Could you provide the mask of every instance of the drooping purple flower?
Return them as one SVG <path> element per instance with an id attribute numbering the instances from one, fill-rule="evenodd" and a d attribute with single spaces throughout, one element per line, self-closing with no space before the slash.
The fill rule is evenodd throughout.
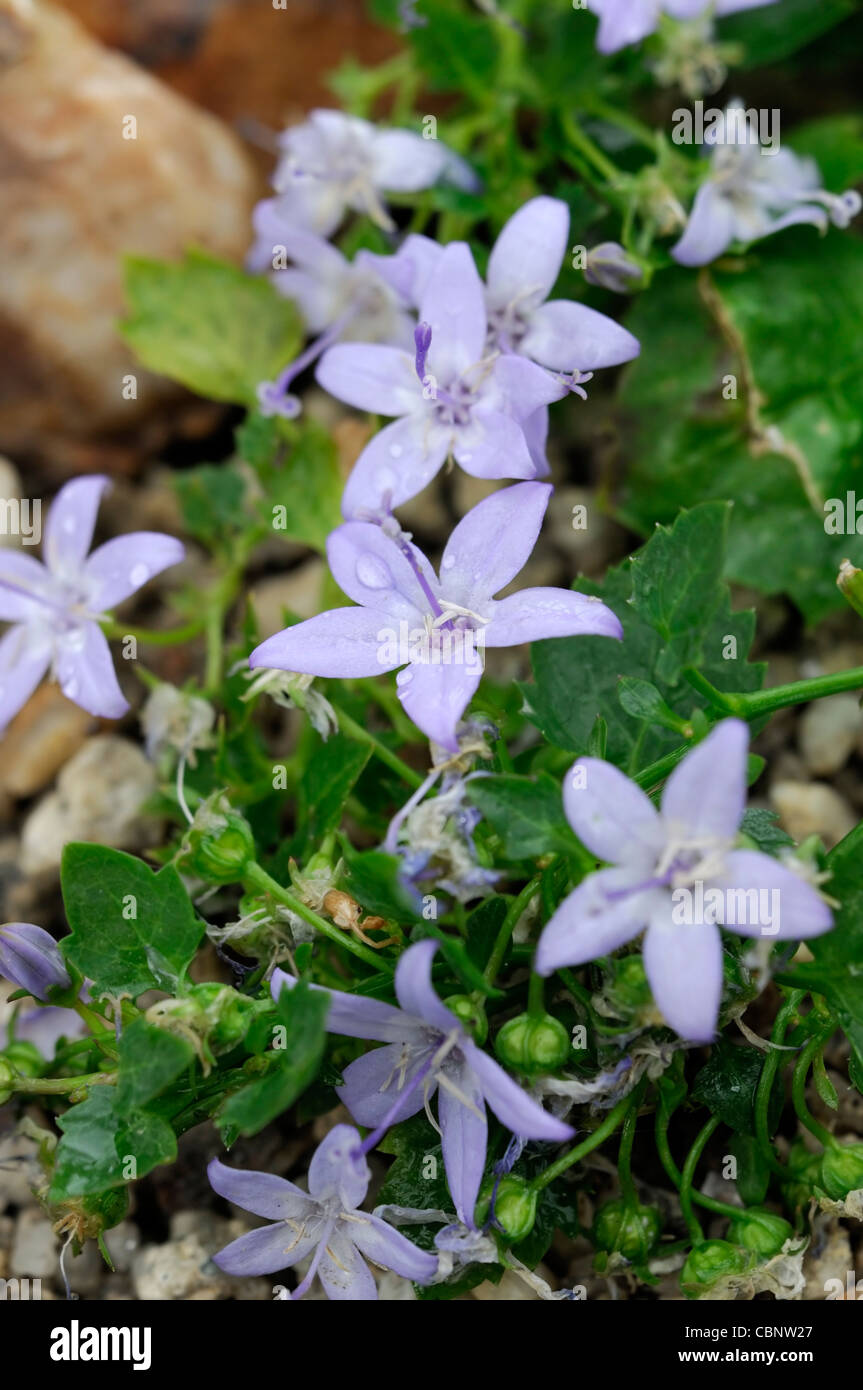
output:
<path id="1" fill-rule="evenodd" d="M 712 150 L 710 175 L 698 190 L 685 232 L 670 252 L 679 263 L 688 266 L 700 266 L 717 259 L 733 242 L 750 243 L 793 225 L 810 223 L 825 233 L 831 223 L 845 229 L 861 209 L 861 197 L 854 189 L 837 196 L 824 190 L 816 161 L 800 157 L 788 148 L 767 150 L 759 142 L 757 127 L 749 112 L 738 102 L 730 103 L 717 130 L 708 131 L 706 143 Z"/>
<path id="2" fill-rule="evenodd" d="M 456 526 L 443 553 L 439 579 L 424 555 L 398 532 L 366 522 L 346 522 L 328 538 L 328 560 L 335 580 L 357 607 L 332 609 L 264 640 L 250 655 L 251 667 L 272 667 L 326 677 L 366 677 L 405 666 L 397 681 L 400 701 L 417 726 L 433 741 L 453 751 L 457 749 L 456 727 L 482 676 L 484 647 L 507 647 L 546 638 L 587 634 L 621 637 L 623 631 L 615 614 L 597 599 L 559 588 L 530 588 L 500 600 L 492 597 L 518 574 L 534 548 L 551 491 L 550 485 L 531 481 L 500 490 L 478 504 Z"/>
<path id="3" fill-rule="evenodd" d="M 300 412 L 300 402 L 287 392 L 294 379 L 337 341 L 380 342 L 409 349 L 413 343 L 414 319 L 408 311 L 409 299 L 398 293 L 391 282 L 399 280 L 399 268 L 384 277 L 378 265 L 397 258 L 378 256 L 361 249 L 351 262 L 324 238 L 284 223 L 284 199 L 271 199 L 259 205 L 255 213 L 256 239 L 247 261 L 251 270 L 267 272 L 278 291 L 296 302 L 314 340 L 294 361 L 286 365 L 276 381 L 262 383 L 257 391 L 262 412 L 295 418 Z M 274 269 L 274 261 L 283 256 L 294 264 Z"/>
<path id="4" fill-rule="evenodd" d="M 488 265 L 486 301 L 491 343 L 504 353 L 518 353 L 551 370 L 568 374 L 576 386 L 596 369 L 618 365 L 637 356 L 641 348 L 636 338 L 612 319 L 578 302 L 547 299 L 558 277 L 569 242 L 569 209 L 562 200 L 542 196 L 529 200 L 507 221 L 492 249 Z"/>
<path id="5" fill-rule="evenodd" d="M 383 1219 L 357 1209 L 365 1199 L 371 1175 L 357 1130 L 345 1123 L 334 1127 L 315 1151 L 309 1169 L 307 1194 L 287 1179 L 261 1172 L 241 1172 L 213 1159 L 207 1171 L 213 1189 L 231 1202 L 274 1223 L 243 1234 L 212 1258 L 224 1272 L 244 1277 L 271 1274 L 293 1266 L 312 1255 L 310 1267 L 291 1297 L 299 1300 L 318 1276 L 328 1298 L 336 1300 L 376 1300 L 376 1285 L 366 1260 L 422 1285 L 432 1280 L 439 1266 L 436 1257 L 418 1248 Z"/>
<path id="6" fill-rule="evenodd" d="M 100 498 L 110 480 L 101 476 L 86 476 L 67 483 L 54 498 L 45 526 L 42 563 L 29 554 L 9 549 L 0 549 L 0 618 L 13 624 L 0 641 L 0 732 L 23 705 L 50 667 L 64 694 L 93 715 L 118 719 L 129 707 L 116 679 L 107 641 L 97 621 L 106 611 L 131 595 L 153 576 L 184 558 L 184 548 L 177 539 L 160 533 L 138 532 L 111 539 L 88 556 Z"/>
<path id="7" fill-rule="evenodd" d="M 408 948 L 398 962 L 394 986 L 400 1008 L 366 997 L 329 990 L 328 1031 L 382 1042 L 387 1045 L 366 1054 L 346 1067 L 339 1095 L 358 1122 L 376 1131 L 418 1113 L 438 1092 L 438 1120 L 448 1184 L 460 1220 L 470 1226 L 485 1166 L 487 1139 L 486 1104 L 509 1130 L 524 1137 L 559 1142 L 572 1138 L 572 1129 L 543 1110 L 497 1063 L 472 1041 L 458 1018 L 441 1001 L 431 983 L 431 969 L 438 942 L 427 938 Z M 271 981 L 275 998 L 296 980 L 278 970 Z"/>
<path id="8" fill-rule="evenodd" d="M 719 17 L 777 2 L 774 0 L 588 0 L 588 8 L 600 18 L 597 47 L 601 53 L 611 54 L 628 45 L 636 44 L 655 31 L 663 13 L 679 21 L 713 15 Z"/>
<path id="9" fill-rule="evenodd" d="M 619 294 L 628 294 L 643 277 L 643 269 L 628 255 L 621 243 L 611 242 L 603 242 L 592 248 L 587 254 L 584 275 L 587 282 Z"/>
<path id="10" fill-rule="evenodd" d="M 451 243 L 442 252 L 422 294 L 415 354 L 380 345 L 339 344 L 327 351 L 318 365 L 317 380 L 330 394 L 360 409 L 398 418 L 370 441 L 357 460 L 344 492 L 342 507 L 345 517 L 366 516 L 395 508 L 426 487 L 450 454 L 471 475 L 484 478 L 532 478 L 538 470 L 522 425 L 536 412 L 564 395 L 567 387 L 525 357 L 489 351 L 483 286 L 467 244 Z"/>
<path id="11" fill-rule="evenodd" d="M 561 966 L 582 964 L 611 952 L 647 928 L 643 946 L 644 965 L 656 1002 L 670 1027 L 688 1041 L 710 1041 L 715 1031 L 723 982 L 721 926 L 739 934 L 796 940 L 821 934 L 833 925 L 830 911 L 815 889 L 794 871 L 762 852 L 733 847 L 746 804 L 748 727 L 738 719 L 726 719 L 686 756 L 667 780 L 659 812 L 645 793 L 614 766 L 593 758 L 578 759 L 564 784 L 564 806 L 570 824 L 589 851 L 612 866 L 590 874 L 560 905 L 544 929 L 537 948 L 535 969 L 546 976 Z"/>
<path id="12" fill-rule="evenodd" d="M 71 981 L 62 956 L 54 939 L 47 931 L 31 923 L 13 922 L 0 926 L 0 974 L 19 988 L 26 990 L 42 1001 L 47 1001 L 51 988 L 69 989 Z"/>
<path id="13" fill-rule="evenodd" d="M 37 1007 L 16 1013 L 14 1024 L 14 1041 L 30 1042 L 47 1061 L 53 1060 L 59 1039 L 75 1040 L 83 1037 L 88 1029 L 86 1023 L 74 1010 L 55 1006 Z"/>
<path id="14" fill-rule="evenodd" d="M 393 225 L 382 200 L 386 192 L 417 192 L 445 179 L 463 188 L 474 189 L 477 180 L 468 165 L 437 139 L 427 139 L 409 130 L 384 128 L 337 110 L 313 109 L 307 120 L 286 130 L 279 139 L 282 154 L 273 179 L 276 190 L 285 196 L 289 219 L 294 225 L 328 236 L 337 229 L 347 209 L 367 215 L 388 230 Z"/>

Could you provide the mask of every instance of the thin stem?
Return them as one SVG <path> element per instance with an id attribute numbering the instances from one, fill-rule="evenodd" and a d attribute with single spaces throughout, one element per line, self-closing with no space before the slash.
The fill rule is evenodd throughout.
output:
<path id="1" fill-rule="evenodd" d="M 805 995 L 805 990 L 792 990 L 781 1007 L 774 1022 L 770 1040 L 774 1045 L 767 1053 L 762 1069 L 754 1102 L 754 1115 L 756 1139 L 762 1154 L 772 1171 L 783 1176 L 787 1175 L 787 1169 L 777 1160 L 770 1137 L 769 1110 L 774 1081 L 782 1058 L 782 1045 L 789 1025 Z"/>
<path id="2" fill-rule="evenodd" d="M 696 1167 L 706 1144 L 721 1122 L 719 1117 L 714 1115 L 708 1121 L 701 1130 L 688 1154 L 681 1174 L 680 1197 L 681 1210 L 690 1236 L 694 1244 L 702 1243 L 704 1237 L 702 1228 L 693 1210 L 693 1200 L 692 1185 Z"/>
<path id="3" fill-rule="evenodd" d="M 623 1120 L 634 1103 L 635 1097 L 632 1093 L 619 1102 L 599 1127 L 584 1140 L 534 1178 L 529 1185 L 534 1190 L 541 1191 L 570 1167 L 602 1144 L 615 1130 Z"/>
<path id="4" fill-rule="evenodd" d="M 544 990 L 545 982 L 544 978 L 533 971 L 530 977 L 528 992 L 528 1013 L 531 1018 L 536 1019 L 541 1018 L 545 1011 L 544 1000 Z"/>
<path id="5" fill-rule="evenodd" d="M 493 984 L 502 963 L 513 931 L 525 909 L 540 890 L 540 880 L 538 875 L 528 883 L 518 896 L 511 902 L 497 936 L 490 956 L 484 971 L 484 977 L 488 984 Z"/>
<path id="6" fill-rule="evenodd" d="M 626 1206 L 632 1210 L 638 1207 L 638 1197 L 631 1170 L 631 1158 L 637 1122 L 638 1110 L 645 1087 L 645 1082 L 643 1081 L 635 1090 L 633 1104 L 627 1112 L 624 1122 L 620 1141 L 618 1159 L 618 1171 L 621 1193 Z"/>
<path id="7" fill-rule="evenodd" d="M 318 931 L 379 971 L 385 969 L 391 972 L 393 968 L 389 961 L 368 947 L 357 941 L 348 933 L 341 930 L 309 908 L 297 897 L 274 879 L 256 862 L 246 867 L 244 878 L 247 883 L 270 895 L 294 912 Z"/>
<path id="8" fill-rule="evenodd" d="M 161 630 L 148 629 L 121 623 L 111 618 L 100 619 L 102 629 L 108 639 L 120 639 L 129 636 L 142 643 L 157 646 L 166 646 L 184 643 L 199 635 L 204 630 L 205 622 L 203 618 L 196 619 L 180 627 Z"/>
<path id="9" fill-rule="evenodd" d="M 807 1105 L 805 1094 L 807 1076 L 811 1063 L 823 1047 L 835 1028 L 832 1020 L 829 1029 L 823 1030 L 812 1038 L 802 1052 L 795 1067 L 792 1084 L 792 1098 L 795 1111 L 800 1121 L 826 1148 L 835 1147 L 836 1143 L 835 1137 L 812 1115 Z"/>
<path id="10" fill-rule="evenodd" d="M 655 1138 L 657 1151 L 664 1169 L 675 1187 L 679 1189 L 682 1182 L 682 1175 L 673 1158 L 668 1139 L 668 1127 L 672 1114 L 661 1106 L 656 1110 L 655 1129 Z M 702 1207 L 719 1215 L 734 1219 L 740 1216 L 742 1209 L 692 1189 L 690 1195 L 692 1200 Z"/>
<path id="11" fill-rule="evenodd" d="M 410 767 L 398 756 L 377 739 L 375 735 L 359 724 L 340 707 L 333 705 L 339 727 L 345 733 L 371 747 L 374 755 L 413 788 L 418 789 L 424 782 L 423 776 Z"/>
<path id="12" fill-rule="evenodd" d="M 71 1077 L 56 1078 L 16 1077 L 6 1085 L 12 1091 L 39 1094 L 64 1094 L 77 1091 L 84 1087 L 95 1085 L 113 1085 L 117 1083 L 117 1072 L 112 1073 L 92 1073 Z"/>

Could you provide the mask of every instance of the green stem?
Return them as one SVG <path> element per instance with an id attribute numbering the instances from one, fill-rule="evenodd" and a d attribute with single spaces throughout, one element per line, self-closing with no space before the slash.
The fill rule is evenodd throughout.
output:
<path id="1" fill-rule="evenodd" d="M 689 669 L 685 673 L 687 680 L 709 698 L 715 707 L 750 720 L 781 709 L 836 694 L 863 688 L 863 667 L 858 667 L 842 672 L 793 682 L 756 692 L 731 694 L 720 692 L 699 673 Z"/>
<path id="2" fill-rule="evenodd" d="M 540 879 L 538 875 L 528 883 L 518 896 L 511 902 L 497 936 L 490 956 L 484 971 L 484 977 L 487 983 L 493 984 L 504 958 L 508 944 L 515 926 L 530 902 L 540 889 Z"/>
<path id="3" fill-rule="evenodd" d="M 17 1077 L 8 1084 L 8 1089 L 18 1092 L 38 1094 L 66 1094 L 91 1085 L 113 1085 L 117 1083 L 117 1073 L 92 1073 L 71 1077 L 57 1078 Z"/>
<path id="4" fill-rule="evenodd" d="M 613 189 L 621 183 L 622 176 L 618 168 L 583 130 L 571 113 L 563 112 L 562 119 L 564 132 L 570 144 L 588 160 Z"/>
<path id="5" fill-rule="evenodd" d="M 528 992 L 528 1015 L 533 1019 L 540 1019 L 545 1012 L 544 997 L 544 990 L 545 982 L 544 978 L 533 971 L 530 977 Z"/>
<path id="6" fill-rule="evenodd" d="M 656 1112 L 655 1140 L 658 1154 L 663 1167 L 676 1188 L 681 1189 L 682 1175 L 673 1158 L 668 1139 L 668 1127 L 672 1114 L 660 1106 Z M 705 1209 L 729 1218 L 740 1217 L 741 1209 L 691 1189 L 690 1194 L 692 1200 Z"/>
<path id="7" fill-rule="evenodd" d="M 795 1067 L 792 1084 L 792 1098 L 795 1111 L 800 1121 L 826 1148 L 835 1147 L 836 1143 L 835 1137 L 812 1115 L 806 1103 L 805 1092 L 807 1077 L 810 1065 L 835 1029 L 835 1024 L 831 1023 L 829 1030 L 823 1030 L 814 1036 L 803 1050 Z"/>
<path id="8" fill-rule="evenodd" d="M 100 619 L 100 626 L 108 639 L 119 640 L 129 636 L 145 645 L 166 646 L 180 644 L 191 640 L 203 631 L 205 624 L 204 619 L 197 619 L 180 627 L 161 630 L 148 629 L 121 623 L 111 618 Z"/>
<path id="9" fill-rule="evenodd" d="M 637 1122 L 639 1105 L 645 1089 L 646 1082 L 642 1081 L 634 1092 L 633 1104 L 626 1114 L 621 1135 L 618 1158 L 618 1171 L 621 1194 L 627 1207 L 633 1210 L 638 1207 L 638 1197 L 631 1170 L 631 1158 Z"/>
<path id="10" fill-rule="evenodd" d="M 701 1130 L 688 1154 L 681 1174 L 680 1197 L 681 1210 L 693 1244 L 700 1244 L 704 1238 L 703 1230 L 693 1210 L 693 1200 L 692 1185 L 696 1167 L 706 1144 L 721 1122 L 719 1117 L 714 1115 L 708 1121 Z"/>
<path id="11" fill-rule="evenodd" d="M 257 888 L 273 897 L 314 927 L 317 931 L 378 970 L 384 969 L 392 971 L 392 965 L 378 953 L 353 938 L 351 934 L 340 929 L 306 906 L 301 900 L 271 877 L 258 863 L 251 863 L 245 870 L 244 880 L 248 885 Z"/>
<path id="12" fill-rule="evenodd" d="M 424 780 L 423 776 L 407 765 L 399 756 L 384 745 L 368 730 L 359 724 L 340 707 L 332 705 L 340 730 L 359 741 L 367 744 L 378 759 L 384 763 L 414 789 L 420 788 Z"/>
<path id="13" fill-rule="evenodd" d="M 618 1103 L 599 1127 L 580 1143 L 534 1178 L 529 1185 L 533 1190 L 541 1191 L 570 1167 L 602 1144 L 615 1130 L 623 1120 L 633 1105 L 635 1097 L 632 1093 Z"/>
<path id="14" fill-rule="evenodd" d="M 761 1153 L 773 1172 L 783 1176 L 787 1176 L 787 1169 L 777 1160 L 770 1137 L 769 1110 L 774 1081 L 782 1058 L 782 1045 L 789 1025 L 805 995 L 805 990 L 792 990 L 781 1007 L 775 1019 L 770 1041 L 776 1045 L 767 1052 L 760 1076 L 754 1104 L 754 1116 L 756 1137 Z"/>

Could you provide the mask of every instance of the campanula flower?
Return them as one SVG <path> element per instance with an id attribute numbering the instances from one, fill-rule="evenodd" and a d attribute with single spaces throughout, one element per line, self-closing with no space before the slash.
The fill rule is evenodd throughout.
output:
<path id="1" fill-rule="evenodd" d="M 436 139 L 427 139 L 409 130 L 383 128 L 338 110 L 316 109 L 300 124 L 288 128 L 280 137 L 281 156 L 273 180 L 276 191 L 285 196 L 292 224 L 328 236 L 337 229 L 347 209 L 366 215 L 388 230 L 393 225 L 382 200 L 385 192 L 414 193 L 445 179 L 463 188 L 474 189 L 477 180 L 467 164 Z"/>
<path id="2" fill-rule="evenodd" d="M 321 357 L 316 378 L 326 391 L 356 408 L 398 418 L 380 431 L 361 452 L 348 481 L 341 505 L 347 518 L 390 510 L 417 494 L 430 482 L 450 455 L 471 475 L 483 478 L 532 478 L 538 470 L 522 425 L 534 413 L 565 394 L 566 387 L 525 357 L 488 351 L 484 289 L 468 245 L 454 242 L 443 250 L 422 294 L 414 354 L 383 345 L 338 344 Z"/>
<path id="3" fill-rule="evenodd" d="M 25 703 L 50 667 L 65 696 L 92 714 L 106 718 L 120 718 L 129 707 L 116 679 L 106 638 L 98 624 L 99 618 L 167 567 L 183 560 L 184 548 L 176 538 L 155 532 L 136 532 L 111 539 L 88 556 L 100 498 L 110 480 L 100 476 L 86 476 L 67 483 L 56 496 L 46 520 L 42 562 L 23 552 L 5 548 L 0 551 L 0 618 L 13 624 L 0 641 L 0 731 Z"/>
<path id="4" fill-rule="evenodd" d="M 326 1026 L 330 1032 L 380 1041 L 386 1044 L 351 1063 L 344 1071 L 340 1096 L 358 1123 L 378 1130 L 416 1114 L 438 1093 L 438 1120 L 448 1184 L 460 1220 L 471 1227 L 474 1209 L 484 1172 L 487 1141 L 486 1104 L 509 1130 L 528 1138 L 562 1142 L 572 1137 L 572 1128 L 545 1112 L 492 1058 L 478 1047 L 464 1030 L 462 1021 L 443 1004 L 431 984 L 431 967 L 439 943 L 428 938 L 409 947 L 400 958 L 395 974 L 395 990 L 400 1008 L 363 996 L 327 990 L 331 1002 Z M 275 971 L 271 985 L 275 997 L 296 982 L 282 971 Z"/>
<path id="5" fill-rule="evenodd" d="M 688 20 L 711 14 L 719 17 L 777 2 L 774 0 L 712 0 L 659 0 L 588 0 L 588 8 L 601 19 L 596 43 L 599 51 L 606 54 L 614 53 L 626 46 L 638 43 L 656 30 L 663 14 L 678 20 Z"/>
<path id="6" fill-rule="evenodd" d="M 636 784 L 611 764 L 590 757 L 577 760 L 564 784 L 564 807 L 569 822 L 587 849 L 611 865 L 589 875 L 559 906 L 542 932 L 536 955 L 537 973 L 548 975 L 561 966 L 583 964 L 611 952 L 647 928 L 642 949 L 645 969 L 656 1002 L 670 1027 L 687 1041 L 709 1041 L 715 1033 L 723 982 L 722 943 L 718 925 L 740 934 L 786 940 L 819 935 L 832 927 L 832 914 L 814 887 L 772 857 L 755 850 L 732 847 L 746 806 L 748 727 L 738 719 L 726 719 L 686 756 L 667 780 L 659 811 Z"/>
<path id="7" fill-rule="evenodd" d="M 316 1150 L 310 1162 L 307 1193 L 288 1180 L 262 1172 L 240 1172 L 214 1159 L 207 1168 L 213 1189 L 232 1203 L 274 1222 L 239 1237 L 212 1258 L 224 1272 L 244 1277 L 276 1273 L 312 1256 L 308 1271 L 291 1296 L 300 1299 L 318 1276 L 328 1298 L 336 1300 L 376 1300 L 376 1284 L 365 1260 L 422 1285 L 432 1280 L 439 1266 L 436 1257 L 418 1248 L 380 1217 L 358 1210 L 366 1195 L 371 1176 L 357 1129 L 342 1123 L 332 1129 Z"/>
<path id="8" fill-rule="evenodd" d="M 619 294 L 628 294 L 643 277 L 642 267 L 630 257 L 620 243 L 612 242 L 603 242 L 588 251 L 584 271 L 585 278 L 589 283 Z"/>
<path id="9" fill-rule="evenodd" d="M 378 256 L 361 249 L 351 262 L 324 238 L 284 223 L 285 199 L 271 199 L 257 206 L 255 218 L 257 237 L 247 261 L 251 270 L 269 272 L 278 291 L 295 301 L 314 340 L 292 363 L 288 363 L 275 382 L 262 383 L 258 391 L 262 413 L 296 418 L 300 411 L 300 402 L 287 392 L 294 379 L 337 341 L 383 342 L 409 349 L 413 346 L 414 317 L 408 312 L 408 299 L 398 294 L 391 281 L 398 278 L 398 270 L 385 278 L 378 266 L 396 257 Z M 275 259 L 283 254 L 294 264 L 273 269 Z"/>
<path id="10" fill-rule="evenodd" d="M 734 242 L 749 243 L 796 224 L 812 224 L 825 233 L 830 223 L 845 229 L 861 209 L 861 197 L 854 189 L 838 196 L 824 191 L 817 165 L 812 158 L 802 158 L 786 147 L 766 153 L 759 143 L 755 124 L 740 103 L 732 102 L 726 110 L 720 129 L 709 132 L 705 143 L 712 146 L 710 175 L 698 190 L 685 232 L 670 252 L 679 263 L 689 266 L 700 266 L 715 260 Z"/>
<path id="11" fill-rule="evenodd" d="M 328 677 L 363 677 L 403 667 L 397 682 L 401 703 L 416 725 L 440 746 L 457 752 L 456 727 L 482 676 L 484 647 L 507 647 L 546 638 L 587 634 L 621 637 L 623 631 L 614 613 L 597 599 L 555 587 L 530 588 L 500 600 L 492 597 L 521 571 L 535 545 L 551 491 L 550 485 L 531 481 L 497 491 L 474 507 L 455 528 L 443 552 L 439 578 L 424 555 L 398 532 L 367 522 L 346 522 L 328 537 L 328 560 L 335 580 L 356 606 L 330 610 L 266 639 L 251 653 L 250 664 Z"/>
<path id="12" fill-rule="evenodd" d="M 616 366 L 637 356 L 641 347 L 633 335 L 607 316 L 580 303 L 548 298 L 558 277 L 569 242 L 569 207 L 559 199 L 543 196 L 530 199 L 505 224 L 491 252 L 488 266 L 486 299 L 490 340 L 502 352 L 520 354 L 547 368 L 574 378 L 574 386 L 597 368 Z"/>
<path id="13" fill-rule="evenodd" d="M 0 973 L 18 988 L 26 990 L 40 1000 L 47 1001 L 51 988 L 68 989 L 71 981 L 62 956 L 54 939 L 46 930 L 30 923 L 13 922 L 0 926 Z"/>
<path id="14" fill-rule="evenodd" d="M 46 1060 L 53 1060 L 59 1041 L 64 1038 L 69 1042 L 86 1036 L 87 1024 L 74 1010 L 55 1006 L 48 1006 L 22 1010 L 16 1013 L 14 1020 L 14 1041 L 31 1043 Z"/>

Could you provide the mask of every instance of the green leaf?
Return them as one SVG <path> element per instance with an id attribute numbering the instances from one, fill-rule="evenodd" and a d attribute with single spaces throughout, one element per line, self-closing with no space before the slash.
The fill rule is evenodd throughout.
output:
<path id="1" fill-rule="evenodd" d="M 750 807 L 745 811 L 740 829 L 756 843 L 758 849 L 766 853 L 775 855 L 778 850 L 793 845 L 794 841 L 780 825 L 777 813 L 759 807 Z"/>
<path id="2" fill-rule="evenodd" d="M 319 741 L 307 763 L 298 790 L 297 827 L 295 839 L 295 855 L 302 857 L 314 851 L 327 834 L 338 827 L 344 814 L 344 804 L 369 760 L 370 747 L 341 733 L 333 734 L 325 741 Z"/>
<path id="3" fill-rule="evenodd" d="M 180 383 L 205 398 L 255 406 L 258 383 L 274 379 L 298 351 L 302 335 L 301 321 L 294 305 L 278 293 L 265 277 L 250 275 L 237 267 L 194 249 L 178 264 L 132 257 L 126 261 L 126 295 L 131 312 L 122 325 L 123 336 L 145 366 Z"/>
<path id="4" fill-rule="evenodd" d="M 747 1045 L 733 1045 L 723 1038 L 714 1045 L 708 1061 L 695 1078 L 691 1093 L 693 1098 L 701 1102 L 727 1125 L 738 1132 L 751 1135 L 755 1133 L 754 1116 L 754 1099 L 764 1062 L 764 1054 L 757 1049 Z M 782 1106 L 782 1096 L 779 1088 L 775 1085 L 771 1100 L 771 1133 L 775 1129 Z"/>
<path id="5" fill-rule="evenodd" d="M 341 521 L 341 498 L 344 486 L 335 445 L 329 432 L 318 422 L 308 419 L 298 425 L 278 417 L 264 417 L 252 412 L 237 432 L 237 447 L 240 454 L 257 472 L 263 495 L 257 503 L 258 518 L 277 536 L 307 545 L 325 554 L 326 537 Z"/>
<path id="6" fill-rule="evenodd" d="M 578 848 L 576 840 L 564 816 L 559 783 L 547 773 L 540 773 L 536 780 L 509 774 L 475 778 L 467 786 L 469 800 L 479 809 L 502 840 L 504 856 L 509 859 L 523 859 L 554 852 L 571 853 Z"/>
<path id="7" fill-rule="evenodd" d="M 122 1033 L 118 1048 L 119 1064 L 119 1078 L 117 1090 L 118 1110 L 127 1113 L 157 1097 L 188 1067 L 195 1057 L 195 1050 L 189 1041 L 149 1023 L 140 1015 Z"/>
<path id="8" fill-rule="evenodd" d="M 93 1087 L 87 1099 L 56 1119 L 63 1135 L 57 1148 L 49 1200 L 56 1202 L 101 1192 L 147 1174 L 156 1166 L 174 1161 L 177 1155 L 177 1142 L 172 1126 L 160 1116 L 138 1109 L 123 1110 L 115 1087 L 103 1086 Z"/>
<path id="9" fill-rule="evenodd" d="M 651 724 L 655 724 L 679 734 L 685 722 L 670 709 L 657 688 L 653 684 L 638 677 L 622 677 L 618 686 L 618 698 L 623 709 L 634 718 Z"/>
<path id="10" fill-rule="evenodd" d="M 307 983 L 301 981 L 291 989 L 283 988 L 276 1007 L 278 1025 L 285 1031 L 277 1037 L 278 1045 L 268 1056 L 278 1060 L 271 1070 L 228 1098 L 218 1114 L 218 1122 L 222 1131 L 237 1131 L 248 1136 L 256 1133 L 294 1103 L 315 1078 L 323 1056 L 326 1038 L 326 1020 L 329 1004 L 326 992 L 313 990 Z"/>
<path id="11" fill-rule="evenodd" d="M 825 188 L 838 193 L 860 182 L 863 177 L 863 114 L 852 114 L 823 117 L 794 128 L 789 140 L 795 153 L 816 159 Z"/>
<path id="12" fill-rule="evenodd" d="M 89 843 L 71 843 L 64 850 L 61 871 L 62 893 L 71 933 L 61 945 L 69 962 L 91 982 L 94 994 L 134 998 L 152 987 L 176 994 L 204 932 L 176 869 L 170 864 L 156 873 L 140 860 L 124 852 Z"/>
<path id="13" fill-rule="evenodd" d="M 856 7 L 856 0 L 781 0 L 781 3 L 729 16 L 719 24 L 720 41 L 742 45 L 741 67 L 773 65 L 781 62 L 852 14 Z"/>
<path id="14" fill-rule="evenodd" d="M 419 895 L 405 886 L 401 876 L 402 862 L 399 857 L 379 850 L 359 851 L 354 848 L 343 836 L 341 841 L 346 867 L 346 889 L 369 914 L 377 915 L 394 922 L 417 922 L 421 920 Z"/>
<path id="15" fill-rule="evenodd" d="M 205 464 L 173 475 L 173 482 L 180 504 L 185 529 L 192 537 L 215 549 L 248 520 L 244 515 L 245 480 L 236 468 L 228 462 L 217 465 Z"/>

